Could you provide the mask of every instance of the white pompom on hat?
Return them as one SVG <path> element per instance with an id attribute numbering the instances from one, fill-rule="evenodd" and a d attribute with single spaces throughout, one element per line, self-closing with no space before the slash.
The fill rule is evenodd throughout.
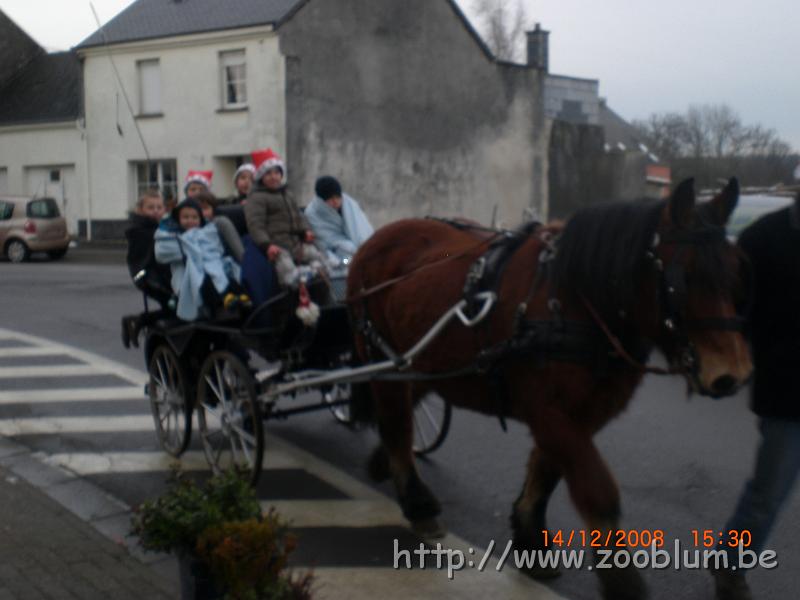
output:
<path id="1" fill-rule="evenodd" d="M 278 154 L 274 152 L 270 147 L 266 149 L 253 151 L 252 156 L 255 167 L 255 173 L 254 177 L 256 181 L 261 180 L 266 173 L 271 169 L 275 168 L 279 168 L 283 175 L 283 180 L 285 183 L 287 174 L 285 164 Z"/>

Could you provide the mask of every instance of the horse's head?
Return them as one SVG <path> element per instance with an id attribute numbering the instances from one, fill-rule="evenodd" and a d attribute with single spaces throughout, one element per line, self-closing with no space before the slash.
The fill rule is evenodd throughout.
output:
<path id="1" fill-rule="evenodd" d="M 683 371 L 695 391 L 713 397 L 721 397 L 735 393 L 751 375 L 752 364 L 737 312 L 745 292 L 745 259 L 740 252 L 726 237 L 725 226 L 738 201 L 740 185 L 733 178 L 718 196 L 704 204 L 696 205 L 693 179 L 680 183 L 665 206 L 650 250 L 647 255 L 657 276 L 658 320 L 656 342 L 672 364 Z"/>

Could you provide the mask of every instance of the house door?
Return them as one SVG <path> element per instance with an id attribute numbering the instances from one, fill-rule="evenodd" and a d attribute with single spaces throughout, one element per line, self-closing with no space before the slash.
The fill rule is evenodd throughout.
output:
<path id="1" fill-rule="evenodd" d="M 55 199 L 60 209 L 61 213 L 66 219 L 69 234 L 76 235 L 78 230 L 78 220 L 81 214 L 81 208 L 75 182 L 75 168 L 71 165 L 61 166 L 33 167 L 26 168 L 26 194 L 38 197 L 51 197 Z"/>

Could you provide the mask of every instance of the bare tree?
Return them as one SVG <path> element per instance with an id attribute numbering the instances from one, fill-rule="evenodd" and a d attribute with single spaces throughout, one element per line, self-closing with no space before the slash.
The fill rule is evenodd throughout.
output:
<path id="1" fill-rule="evenodd" d="M 792 153 L 790 145 L 780 138 L 774 130 L 758 125 L 746 126 L 737 113 L 727 104 L 713 105 L 692 105 L 685 114 L 675 113 L 652 114 L 647 120 L 632 123 L 638 130 L 644 143 L 658 155 L 660 159 L 671 164 L 676 179 L 691 175 L 696 176 L 702 185 L 713 185 L 716 179 L 736 173 L 742 176 L 742 180 L 752 185 L 770 185 L 779 181 L 788 182 L 797 159 Z"/>
<path id="2" fill-rule="evenodd" d="M 474 0 L 473 8 L 479 20 L 479 26 L 486 42 L 490 49 L 498 59 L 511 61 L 518 60 L 522 53 L 524 33 L 529 26 L 527 14 L 524 6 L 520 0 Z"/>

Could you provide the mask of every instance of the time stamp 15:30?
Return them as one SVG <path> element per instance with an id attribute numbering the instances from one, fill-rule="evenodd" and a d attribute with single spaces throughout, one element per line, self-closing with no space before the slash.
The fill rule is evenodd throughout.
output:
<path id="1" fill-rule="evenodd" d="M 637 547 L 648 548 L 654 545 L 659 548 L 664 547 L 666 536 L 665 531 L 660 529 L 622 529 L 604 530 L 594 529 L 592 530 L 542 530 L 544 546 L 550 548 L 554 547 L 579 548 L 626 548 Z M 694 529 L 689 532 L 693 546 L 700 548 L 728 547 L 733 548 L 741 547 L 748 548 L 752 543 L 752 533 L 747 530 L 730 530 L 724 531 L 712 529 Z"/>

